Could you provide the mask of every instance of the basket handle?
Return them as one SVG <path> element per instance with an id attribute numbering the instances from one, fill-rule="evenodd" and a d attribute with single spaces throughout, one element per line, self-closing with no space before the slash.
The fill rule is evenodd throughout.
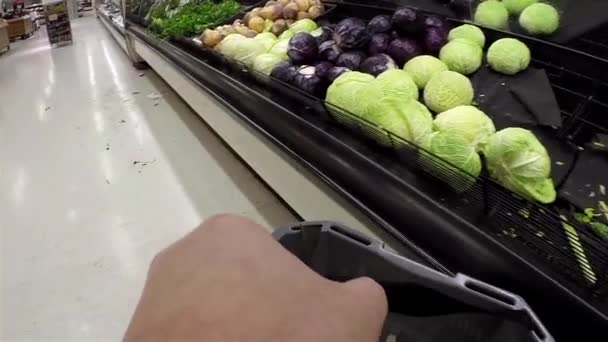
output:
<path id="1" fill-rule="evenodd" d="M 487 313 L 520 323 L 529 328 L 531 336 L 535 341 L 552 342 L 554 339 L 529 306 L 521 297 L 481 281 L 462 274 L 451 276 L 446 275 L 421 264 L 387 250 L 382 241 L 370 238 L 359 232 L 338 223 L 325 221 L 303 222 L 277 230 L 273 235 L 281 244 L 315 271 L 328 278 L 342 281 L 362 276 L 368 276 L 380 283 L 385 289 L 391 303 L 391 295 L 400 295 L 415 288 L 429 289 L 426 294 L 450 303 L 450 309 L 457 312 L 471 310 Z M 404 305 L 402 309 L 409 312 L 398 312 L 400 306 L 391 304 L 394 312 L 411 314 L 409 305 Z M 415 315 L 422 314 L 416 311 Z"/>

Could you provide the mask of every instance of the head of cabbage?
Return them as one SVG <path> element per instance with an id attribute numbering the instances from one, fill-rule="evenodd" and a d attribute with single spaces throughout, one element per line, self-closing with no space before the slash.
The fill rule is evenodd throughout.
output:
<path id="1" fill-rule="evenodd" d="M 269 32 L 265 32 L 257 35 L 253 38 L 253 39 L 257 41 L 258 43 L 263 45 L 266 51 L 267 51 L 274 45 L 277 40 L 277 37 L 273 34 Z"/>
<path id="2" fill-rule="evenodd" d="M 407 141 L 416 145 L 420 145 L 432 132 L 432 116 L 428 109 L 418 101 L 398 96 L 385 96 L 372 102 L 369 108 L 367 119 L 371 122 L 399 137 Z M 380 137 L 375 137 L 382 145 L 389 145 L 390 141 L 383 135 Z"/>
<path id="3" fill-rule="evenodd" d="M 309 33 L 315 30 L 319 27 L 316 23 L 316 22 L 310 19 L 306 18 L 302 19 L 295 22 L 289 27 L 289 31 L 293 32 L 295 34 L 302 32 L 305 32 Z"/>
<path id="4" fill-rule="evenodd" d="M 538 140 L 532 132 L 522 128 L 506 128 L 498 132 L 490 138 L 484 150 L 488 170 L 491 176 L 508 189 L 526 198 L 543 203 L 552 203 L 556 198 L 556 193 L 551 176 L 551 161 L 546 149 Z"/>
<path id="5" fill-rule="evenodd" d="M 481 159 L 473 147 L 465 137 L 453 132 L 434 132 L 428 136 L 421 146 L 425 149 L 420 156 L 421 161 L 426 170 L 435 176 L 443 180 L 458 192 L 462 192 L 468 189 L 474 184 L 482 169 Z"/>
<path id="6" fill-rule="evenodd" d="M 329 109 L 332 113 L 337 121 L 347 125 L 353 125 L 352 119 L 344 110 L 361 117 L 367 117 L 371 104 L 382 96 L 381 91 L 373 83 L 375 79 L 372 75 L 354 71 L 350 71 L 342 74 L 334 80 L 327 90 L 326 100 Z"/>
<path id="7" fill-rule="evenodd" d="M 286 39 L 290 39 L 296 34 L 293 31 L 289 30 L 285 30 L 284 32 L 279 35 L 278 39 L 281 40 Z"/>
<path id="8" fill-rule="evenodd" d="M 260 44 L 260 41 L 250 38 L 245 37 L 239 34 L 230 34 L 215 47 L 221 53 L 226 56 L 242 63 L 251 68 L 257 56 L 266 52 L 267 50 L 264 44 Z"/>
<path id="9" fill-rule="evenodd" d="M 461 136 L 467 140 L 470 145 L 474 147 L 476 151 L 481 151 L 489 139 L 495 132 L 495 127 L 491 119 L 484 113 L 475 107 L 467 105 L 468 106 L 459 106 L 452 108 L 437 115 L 433 123 L 434 131 L 447 132 L 452 132 Z"/>
<path id="10" fill-rule="evenodd" d="M 270 53 L 279 56 L 285 60 L 289 58 L 287 54 L 288 47 L 289 41 L 292 38 L 288 38 L 286 39 L 281 39 L 277 40 L 274 44 L 268 51 Z"/>
<path id="11" fill-rule="evenodd" d="M 235 54 L 240 42 L 248 38 L 238 33 L 232 33 L 228 35 L 215 46 L 215 49 L 224 55 L 231 56 Z"/>
<path id="12" fill-rule="evenodd" d="M 263 74 L 269 76 L 272 71 L 276 65 L 284 60 L 284 59 L 277 55 L 270 53 L 265 53 L 257 56 L 254 61 L 253 65 L 253 69 Z"/>
<path id="13" fill-rule="evenodd" d="M 419 89 L 424 89 L 426 85 L 432 76 L 437 73 L 443 71 L 447 71 L 448 67 L 440 60 L 434 56 L 426 55 L 422 55 L 413 58 L 404 65 L 403 70 L 409 74 L 417 85 Z"/>
<path id="14" fill-rule="evenodd" d="M 381 73 L 376 79 L 375 86 L 381 89 L 382 93 L 387 97 L 401 97 L 405 99 L 417 100 L 419 97 L 418 87 L 410 75 L 405 71 L 398 69 L 390 69 Z"/>
<path id="15" fill-rule="evenodd" d="M 474 90 L 470 80 L 466 77 L 456 72 L 450 71 L 443 71 L 435 74 L 431 77 L 424 89 L 424 102 L 429 108 L 437 113 L 439 113 L 460 105 L 470 105 L 474 97 Z"/>

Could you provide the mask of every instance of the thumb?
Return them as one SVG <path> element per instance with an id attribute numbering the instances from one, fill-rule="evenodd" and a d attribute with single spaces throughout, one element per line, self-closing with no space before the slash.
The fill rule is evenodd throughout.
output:
<path id="1" fill-rule="evenodd" d="M 374 316 L 380 318 L 384 321 L 388 312 L 388 304 L 385 292 L 382 286 L 372 279 L 368 277 L 362 277 L 346 281 L 343 285 L 347 289 L 346 291 L 352 294 L 358 303 L 366 309 L 374 313 Z"/>

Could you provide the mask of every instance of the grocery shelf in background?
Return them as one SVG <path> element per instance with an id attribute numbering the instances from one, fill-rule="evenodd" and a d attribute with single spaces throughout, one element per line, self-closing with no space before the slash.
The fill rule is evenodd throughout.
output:
<path id="1" fill-rule="evenodd" d="M 67 44 L 71 44 L 73 41 L 70 20 L 68 13 L 68 5 L 66 0 L 61 0 L 57 1 L 48 1 L 43 3 L 45 12 L 45 23 L 46 21 L 48 39 L 51 46 L 55 47 Z"/>

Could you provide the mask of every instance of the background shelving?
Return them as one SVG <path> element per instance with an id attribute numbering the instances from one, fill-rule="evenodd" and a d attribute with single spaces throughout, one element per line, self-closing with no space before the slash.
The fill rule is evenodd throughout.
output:
<path id="1" fill-rule="evenodd" d="M 49 42 L 52 46 L 68 43 L 72 43 L 72 36 L 69 16 L 67 11 L 68 9 L 67 2 L 64 0 L 62 1 L 58 1 L 48 2 L 44 4 L 45 12 L 45 20 L 47 24 L 47 31 Z"/>

